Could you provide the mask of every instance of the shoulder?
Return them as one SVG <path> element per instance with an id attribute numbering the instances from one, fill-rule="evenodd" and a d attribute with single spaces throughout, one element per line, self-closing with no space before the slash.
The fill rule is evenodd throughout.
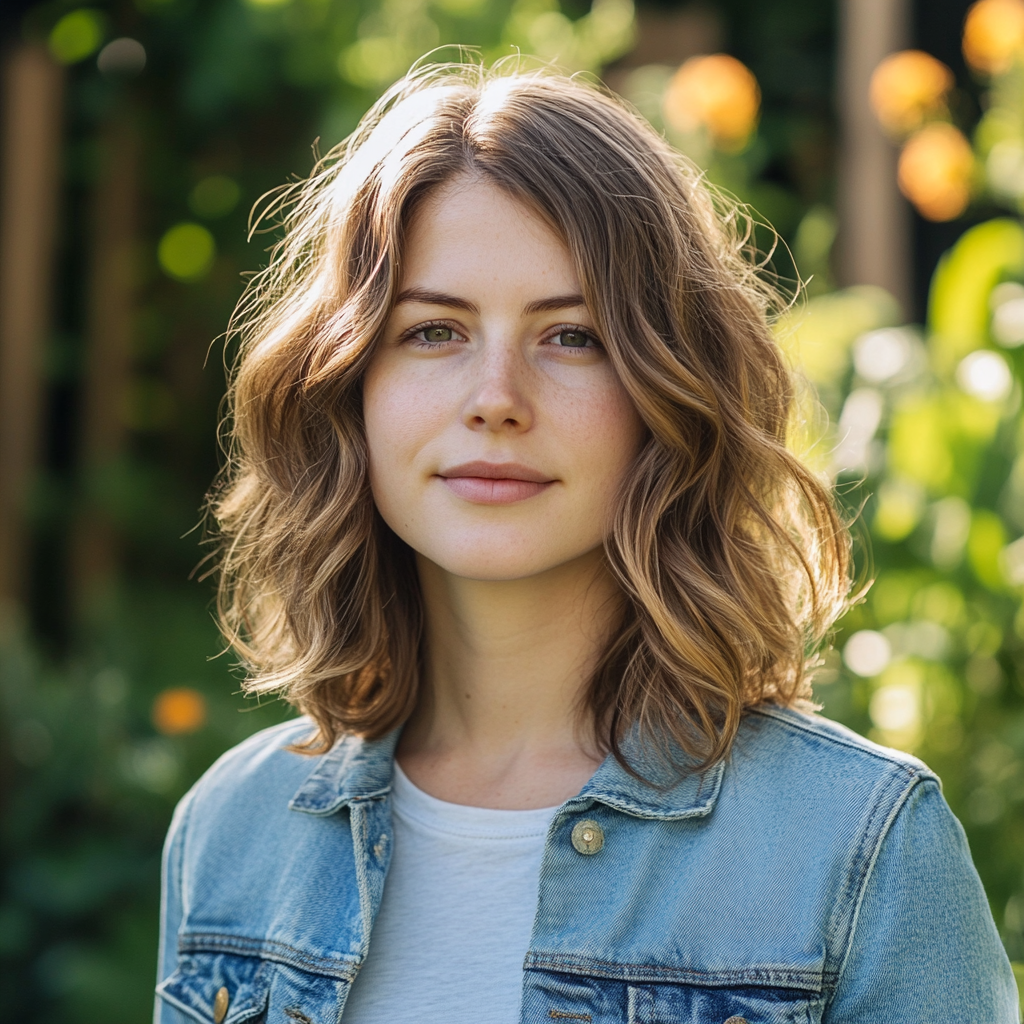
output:
<path id="1" fill-rule="evenodd" d="M 228 813 L 264 812 L 287 806 L 289 799 L 315 769 L 320 758 L 288 750 L 289 746 L 307 739 L 315 728 L 311 720 L 304 716 L 260 731 L 224 753 L 208 768 L 182 800 L 176 818 L 181 819 L 198 815 L 218 817 L 223 822 Z"/>
<path id="2" fill-rule="evenodd" d="M 736 738 L 733 757 L 753 757 L 766 768 L 803 774 L 812 769 L 833 769 L 848 773 L 853 772 L 864 781 L 880 777 L 894 777 L 910 782 L 937 778 L 922 761 L 910 754 L 877 744 L 836 722 L 819 715 L 773 705 L 762 705 L 748 710 Z M 819 781 L 828 782 L 826 776 Z"/>
<path id="3" fill-rule="evenodd" d="M 740 814 L 750 816 L 766 824 L 774 820 L 776 829 L 786 822 L 795 829 L 816 828 L 820 834 L 834 833 L 869 857 L 915 789 L 933 789 L 941 802 L 938 777 L 922 762 L 911 755 L 876 744 L 841 725 L 820 716 L 774 706 L 763 706 L 747 711 L 723 774 L 722 795 Z"/>

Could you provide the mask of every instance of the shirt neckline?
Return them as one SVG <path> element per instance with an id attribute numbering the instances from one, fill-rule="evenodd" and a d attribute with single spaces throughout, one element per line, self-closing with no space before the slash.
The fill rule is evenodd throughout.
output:
<path id="1" fill-rule="evenodd" d="M 432 796 L 415 785 L 395 761 L 393 766 L 392 787 L 392 812 L 396 817 L 411 821 L 434 832 L 471 838 L 501 840 L 544 837 L 558 806 L 533 809 L 495 809 L 452 803 Z"/>

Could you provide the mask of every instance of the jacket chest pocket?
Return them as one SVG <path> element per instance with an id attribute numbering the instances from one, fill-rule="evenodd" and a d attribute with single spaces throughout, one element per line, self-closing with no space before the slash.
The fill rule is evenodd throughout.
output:
<path id="1" fill-rule="evenodd" d="M 216 953 L 181 954 L 176 972 L 157 986 L 157 993 L 163 1001 L 200 1024 L 240 1024 L 265 1021 L 270 991 L 270 975 L 274 966 L 259 958 Z"/>
<path id="2" fill-rule="evenodd" d="M 194 952 L 180 954 L 177 970 L 157 987 L 157 993 L 167 1011 L 157 1017 L 159 1024 L 311 1024 L 335 1024 L 348 981 L 344 979 L 324 976 L 258 957 L 212 952 Z"/>
<path id="3" fill-rule="evenodd" d="M 523 1024 L 821 1024 L 823 997 L 807 991 L 759 986 L 706 986 L 676 983 L 642 984 L 550 972 L 530 972 L 524 992 Z"/>
<path id="4" fill-rule="evenodd" d="M 820 1007 L 817 1001 L 811 1001 L 808 993 L 792 990 L 759 987 L 709 988 L 687 985 L 657 985 L 627 986 L 627 1024 L 816 1024 L 820 1019 Z"/>

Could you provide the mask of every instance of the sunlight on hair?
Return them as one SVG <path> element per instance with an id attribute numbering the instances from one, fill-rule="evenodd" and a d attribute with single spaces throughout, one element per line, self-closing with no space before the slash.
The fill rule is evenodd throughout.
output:
<path id="1" fill-rule="evenodd" d="M 314 718 L 318 730 L 304 750 L 324 750 L 344 729 L 378 737 L 406 720 L 419 688 L 418 628 L 423 614 L 413 563 L 379 524 L 366 483 L 366 442 L 359 416 L 362 375 L 394 299 L 407 219 L 430 191 L 467 172 L 487 176 L 551 222 L 578 263 L 578 274 L 609 359 L 649 430 L 649 439 L 620 493 L 604 552 L 626 599 L 625 620 L 594 668 L 585 706 L 606 731 L 602 741 L 616 756 L 625 725 L 640 724 L 671 759 L 670 746 L 708 763 L 725 755 L 746 706 L 769 700 L 800 707 L 811 695 L 806 667 L 848 601 L 850 541 L 826 474 L 813 471 L 787 449 L 787 427 L 820 426 L 820 405 L 809 387 L 797 395 L 768 320 L 785 302 L 772 288 L 754 251 L 750 211 L 708 186 L 700 171 L 617 99 L 588 82 L 513 58 L 487 70 L 479 64 L 420 65 L 381 97 L 350 138 L 322 158 L 308 180 L 290 184 L 264 197 L 250 230 L 281 230 L 267 268 L 252 279 L 231 320 L 230 334 L 242 341 L 231 381 L 227 466 L 210 503 L 224 542 L 218 607 L 223 631 L 250 671 L 246 691 L 280 694 Z M 857 334 L 890 323 L 884 292 L 852 288 L 840 300 L 843 366 Z M 756 121 L 756 82 L 747 81 L 746 132 Z"/>

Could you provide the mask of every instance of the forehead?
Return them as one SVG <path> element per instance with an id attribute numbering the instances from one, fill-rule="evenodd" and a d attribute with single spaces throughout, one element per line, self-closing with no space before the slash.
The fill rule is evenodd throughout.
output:
<path id="1" fill-rule="evenodd" d="M 561 238 L 530 205 L 512 196 L 482 175 L 464 175 L 439 188 L 419 205 L 410 221 L 405 236 L 402 287 L 450 287 L 459 280 L 481 288 L 500 281 L 505 287 L 578 289 L 578 279 L 570 253 Z"/>

